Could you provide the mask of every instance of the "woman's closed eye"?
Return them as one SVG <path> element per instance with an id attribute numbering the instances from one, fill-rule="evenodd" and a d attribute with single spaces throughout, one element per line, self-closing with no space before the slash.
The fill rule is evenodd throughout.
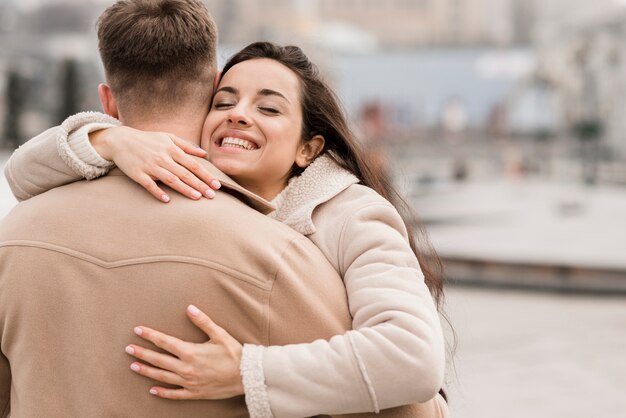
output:
<path id="1" fill-rule="evenodd" d="M 213 107 L 215 108 L 213 109 L 220 110 L 227 109 L 233 106 L 234 106 L 234 102 L 227 102 L 221 101 L 223 102 L 216 102 Z"/>
<path id="2" fill-rule="evenodd" d="M 265 113 L 273 115 L 277 115 L 280 114 L 280 110 L 274 107 L 264 106 L 259 106 L 259 110 Z"/>

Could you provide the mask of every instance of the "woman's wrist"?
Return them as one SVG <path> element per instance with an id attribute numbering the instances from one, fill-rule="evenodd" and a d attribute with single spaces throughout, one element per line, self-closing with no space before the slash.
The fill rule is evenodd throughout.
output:
<path id="1" fill-rule="evenodd" d="M 115 141 L 111 141 L 111 132 L 120 128 L 107 128 L 88 133 L 90 143 L 97 153 L 104 159 L 110 161 L 114 161 L 114 149 L 113 145 Z"/>

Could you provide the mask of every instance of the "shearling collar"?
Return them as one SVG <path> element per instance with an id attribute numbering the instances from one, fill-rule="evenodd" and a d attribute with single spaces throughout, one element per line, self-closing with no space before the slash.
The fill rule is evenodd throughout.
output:
<path id="1" fill-rule="evenodd" d="M 289 226 L 293 229 L 305 235 L 310 235 L 316 231 L 312 218 L 313 211 L 319 205 L 328 201 L 351 185 L 359 182 L 358 178 L 338 165 L 329 155 L 323 154 L 307 167 L 301 175 L 292 178 L 285 189 L 272 200 L 272 204 L 278 209 L 269 216 Z"/>

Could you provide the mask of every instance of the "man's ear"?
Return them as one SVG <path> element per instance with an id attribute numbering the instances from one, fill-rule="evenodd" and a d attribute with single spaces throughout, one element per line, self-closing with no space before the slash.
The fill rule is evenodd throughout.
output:
<path id="1" fill-rule="evenodd" d="M 119 114 L 115 98 L 113 96 L 110 88 L 107 84 L 101 83 L 98 87 L 98 91 L 100 100 L 103 108 L 104 113 L 115 118 L 119 119 Z"/>
<path id="2" fill-rule="evenodd" d="M 303 142 L 298 148 L 296 156 L 295 162 L 300 168 L 304 168 L 308 166 L 322 151 L 324 147 L 325 143 L 324 137 L 320 135 L 317 135 L 309 140 Z"/>

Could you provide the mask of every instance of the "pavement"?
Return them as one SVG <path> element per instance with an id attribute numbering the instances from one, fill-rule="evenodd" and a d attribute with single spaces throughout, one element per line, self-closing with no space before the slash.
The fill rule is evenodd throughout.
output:
<path id="1" fill-rule="evenodd" d="M 452 416 L 458 418 L 622 418 L 626 416 L 626 312 L 626 298 L 586 295 L 455 287 L 447 289 L 447 310 L 458 337 L 458 348 L 447 377 Z"/>

